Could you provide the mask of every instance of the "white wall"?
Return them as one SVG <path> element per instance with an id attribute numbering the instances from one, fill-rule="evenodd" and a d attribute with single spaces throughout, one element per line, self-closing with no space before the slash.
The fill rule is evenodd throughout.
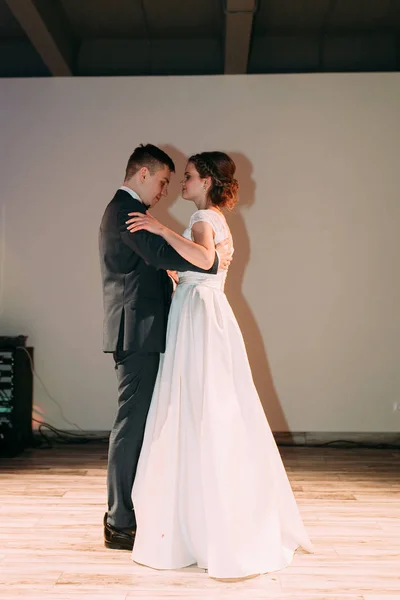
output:
<path id="1" fill-rule="evenodd" d="M 393 402 L 400 401 L 400 287 L 399 276 L 400 234 L 399 166 L 400 146 L 400 74 L 325 75 L 161 78 L 129 78 L 0 80 L 0 125 L 2 154 L 0 158 L 1 247 L 0 335 L 26 333 L 35 349 L 36 370 L 68 420 L 87 430 L 109 430 L 114 415 L 116 390 L 111 356 L 102 354 L 102 303 L 97 248 L 97 232 L 103 209 L 121 182 L 127 158 L 137 143 L 150 141 L 170 151 L 181 174 L 188 153 L 219 148 L 234 156 L 242 189 L 241 206 L 230 219 L 237 249 L 226 291 L 242 327 L 256 382 L 273 430 L 312 431 L 399 431 L 400 413 L 393 414 Z M 182 231 L 192 209 L 179 198 L 177 176 L 167 200 L 157 211 L 158 216 Z M 59 427 L 72 429 L 36 379 L 35 396 L 36 413 Z"/>

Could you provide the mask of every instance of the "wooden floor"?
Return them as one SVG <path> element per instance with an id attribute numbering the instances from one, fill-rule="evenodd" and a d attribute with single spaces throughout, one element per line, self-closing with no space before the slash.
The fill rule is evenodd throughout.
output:
<path id="1" fill-rule="evenodd" d="M 280 448 L 305 523 L 315 546 L 315 554 L 297 553 L 291 566 L 281 572 L 235 583 L 211 580 L 205 572 L 194 567 L 176 571 L 156 571 L 133 564 L 129 552 L 104 549 L 102 537 L 102 521 L 105 505 L 106 444 L 82 446 L 66 446 L 48 450 L 37 449 L 12 459 L 0 459 L 0 599 L 57 600 L 91 599 L 136 600 L 168 599 L 317 600 L 400 600 L 400 451 L 380 450 L 348 450 L 309 448 Z"/>

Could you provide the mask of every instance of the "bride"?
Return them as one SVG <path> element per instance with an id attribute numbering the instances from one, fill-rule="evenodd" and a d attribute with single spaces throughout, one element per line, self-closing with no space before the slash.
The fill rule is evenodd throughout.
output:
<path id="1" fill-rule="evenodd" d="M 209 576 L 222 579 L 240 578 L 282 569 L 290 563 L 297 547 L 312 549 L 278 450 L 254 385 L 241 332 L 224 292 L 226 270 L 213 275 L 191 272 L 180 273 L 169 316 L 166 351 L 161 357 L 157 380 L 147 420 L 144 440 L 132 493 L 137 521 L 137 532 L 132 557 L 135 562 L 158 569 L 177 569 L 196 563 L 201 568 L 207 569 Z M 232 237 L 221 209 L 233 207 L 237 201 L 238 183 L 234 176 L 236 167 L 232 159 L 223 152 L 204 152 L 190 157 L 182 184 L 182 197 L 195 203 L 197 210 L 192 216 L 183 237 L 167 228 L 147 213 L 131 213 L 127 228 L 132 232 L 144 229 L 161 236 L 181 254 L 194 246 L 212 264 L 216 243 L 228 238 L 233 253 Z"/>

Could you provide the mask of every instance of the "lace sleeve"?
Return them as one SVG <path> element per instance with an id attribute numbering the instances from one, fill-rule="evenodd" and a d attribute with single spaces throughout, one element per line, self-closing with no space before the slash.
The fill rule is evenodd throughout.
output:
<path id="1" fill-rule="evenodd" d="M 217 215 L 213 214 L 213 211 L 207 210 L 199 210 L 193 214 L 190 220 L 190 227 L 192 227 L 195 223 L 200 222 L 208 222 L 212 227 L 215 235 L 217 231 L 217 226 L 218 224 L 216 220 Z"/>

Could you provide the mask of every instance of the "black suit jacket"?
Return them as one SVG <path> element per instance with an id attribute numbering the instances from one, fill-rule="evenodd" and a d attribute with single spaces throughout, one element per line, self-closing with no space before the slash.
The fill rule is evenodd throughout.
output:
<path id="1" fill-rule="evenodd" d="M 103 290 L 104 317 L 103 352 L 116 352 L 117 346 L 125 350 L 133 350 L 141 352 L 164 352 L 167 322 L 172 292 L 172 283 L 165 270 L 189 271 L 216 273 L 218 269 L 218 259 L 216 255 L 213 267 L 209 271 L 205 271 L 191 264 L 183 258 L 161 237 L 145 231 L 131 233 L 126 229 L 129 212 L 146 212 L 146 207 L 124 190 L 118 190 L 106 209 L 102 219 L 99 235 L 100 260 Z"/>

